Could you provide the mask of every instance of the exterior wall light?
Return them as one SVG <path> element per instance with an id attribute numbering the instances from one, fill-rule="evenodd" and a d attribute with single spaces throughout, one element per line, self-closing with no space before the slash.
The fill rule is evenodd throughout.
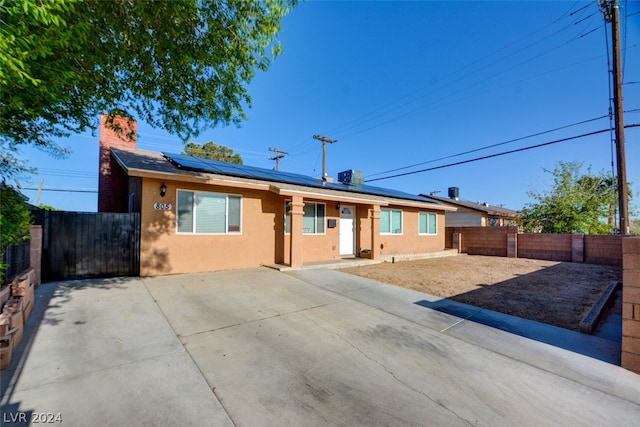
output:
<path id="1" fill-rule="evenodd" d="M 163 197 L 167 194 L 166 193 L 167 188 L 165 183 L 162 183 L 161 187 L 160 185 L 160 196 Z"/>
<path id="2" fill-rule="evenodd" d="M 339 210 L 341 206 L 340 202 L 339 202 L 335 204 L 337 205 L 336 206 L 335 209 L 338 210 Z"/>

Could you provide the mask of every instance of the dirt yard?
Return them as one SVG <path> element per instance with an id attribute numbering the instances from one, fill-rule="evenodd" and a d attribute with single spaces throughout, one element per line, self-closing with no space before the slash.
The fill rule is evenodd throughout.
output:
<path id="1" fill-rule="evenodd" d="M 622 271 L 620 267 L 526 259 L 463 255 L 451 257 L 389 263 L 343 269 L 342 271 L 387 283 L 412 289 L 464 303 L 573 330 L 577 330 L 580 321 L 612 280 L 622 281 Z"/>

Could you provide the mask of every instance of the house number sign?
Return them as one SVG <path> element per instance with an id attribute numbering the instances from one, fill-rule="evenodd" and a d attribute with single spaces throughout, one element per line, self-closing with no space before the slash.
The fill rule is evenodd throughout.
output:
<path id="1" fill-rule="evenodd" d="M 155 203 L 154 205 L 154 209 L 157 210 L 171 210 L 172 208 L 172 204 L 168 203 Z"/>

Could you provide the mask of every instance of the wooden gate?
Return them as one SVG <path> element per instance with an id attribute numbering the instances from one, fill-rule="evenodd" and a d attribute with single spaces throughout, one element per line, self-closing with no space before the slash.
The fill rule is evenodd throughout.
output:
<path id="1" fill-rule="evenodd" d="M 89 213 L 67 212 L 46 212 L 43 219 L 43 241 L 42 272 L 43 280 L 58 280 L 79 277 L 110 276 L 139 276 L 140 213 Z"/>

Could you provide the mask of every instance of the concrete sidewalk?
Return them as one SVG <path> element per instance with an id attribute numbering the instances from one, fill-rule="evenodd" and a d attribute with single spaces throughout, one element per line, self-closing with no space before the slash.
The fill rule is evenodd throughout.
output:
<path id="1" fill-rule="evenodd" d="M 5 422 L 36 413 L 60 414 L 64 425 L 236 425 L 241 426 L 306 425 L 618 425 L 636 425 L 640 415 L 640 377 L 610 363 L 429 308 L 440 300 L 428 295 L 331 270 L 277 272 L 266 268 L 207 274 L 144 278 L 89 280 L 43 284 L 37 291 L 37 306 L 28 323 L 25 340 L 10 369 L 2 372 L 2 415 Z"/>

